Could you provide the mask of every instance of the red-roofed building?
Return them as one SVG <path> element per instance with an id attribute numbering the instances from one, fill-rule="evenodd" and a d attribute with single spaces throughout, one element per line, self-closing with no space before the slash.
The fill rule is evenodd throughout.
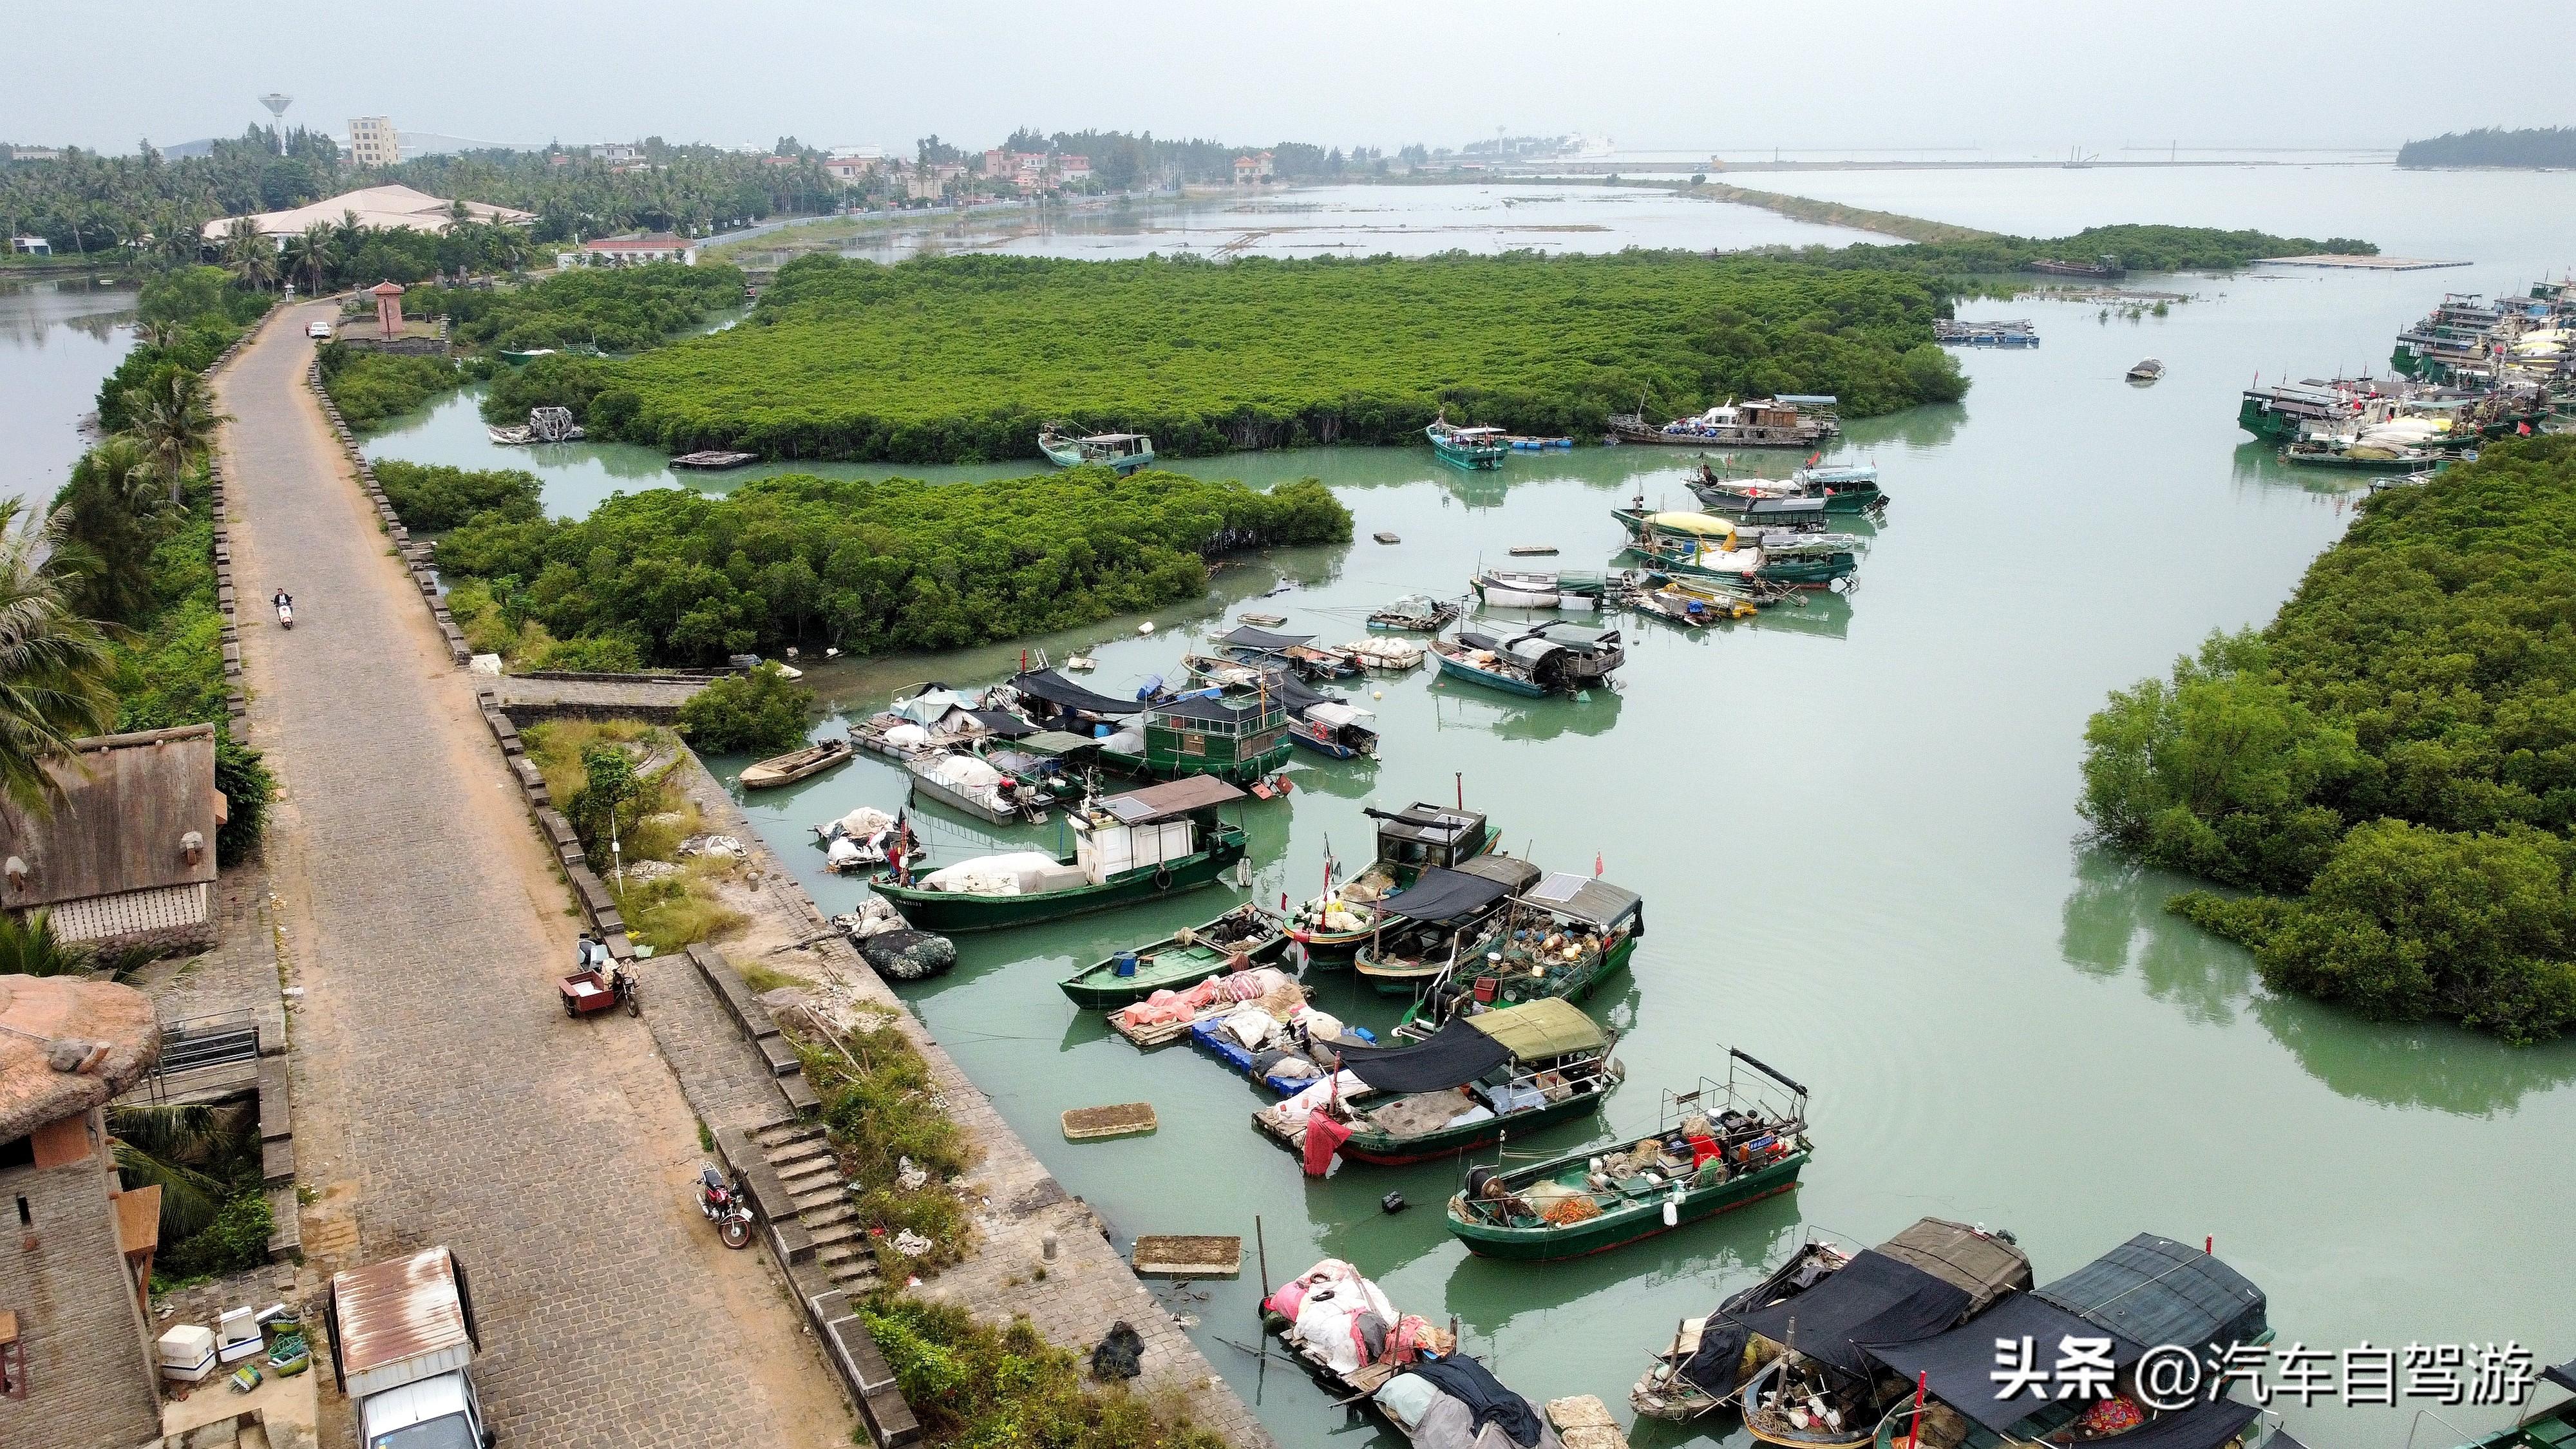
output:
<path id="1" fill-rule="evenodd" d="M 1270 180 L 1273 175 L 1274 153 L 1265 151 L 1260 153 L 1238 156 L 1233 163 L 1235 185 L 1251 185 Z"/>

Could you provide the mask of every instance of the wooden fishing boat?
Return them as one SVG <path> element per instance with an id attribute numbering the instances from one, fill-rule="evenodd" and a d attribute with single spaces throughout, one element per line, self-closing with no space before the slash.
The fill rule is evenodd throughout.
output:
<path id="1" fill-rule="evenodd" d="M 1286 635 L 1248 626 L 1239 626 L 1214 639 L 1237 659 L 1252 663 L 1284 666 L 1311 680 L 1356 677 L 1361 671 L 1358 664 L 1339 651 L 1314 646 L 1315 635 Z"/>
<path id="2" fill-rule="evenodd" d="M 1730 1048 L 1727 1079 L 1722 1083 L 1704 1077 L 1687 1093 L 1664 1092 L 1661 1121 L 1657 1132 L 1606 1149 L 1595 1148 L 1516 1169 L 1475 1168 L 1445 1209 L 1447 1230 L 1479 1256 L 1520 1260 L 1555 1260 L 1589 1255 L 1637 1241 L 1792 1189 L 1813 1150 L 1807 1134 L 1806 1089 L 1749 1055 Z"/>
<path id="3" fill-rule="evenodd" d="M 1852 535 L 1779 529 L 1755 531 L 1705 513 L 1653 512 L 1638 506 L 1613 510 L 1631 538 L 1631 550 L 1668 572 L 1743 582 L 1776 583 L 1798 588 L 1825 588 L 1853 577 L 1862 540 Z"/>
<path id="4" fill-rule="evenodd" d="M 1305 707 L 1288 735 L 1294 745 L 1341 761 L 1376 756 L 1381 738 L 1369 723 L 1376 718 L 1370 710 L 1339 700 L 1326 700 Z"/>
<path id="5" fill-rule="evenodd" d="M 1279 916 L 1247 902 L 1204 924 L 1106 958 L 1060 981 L 1060 989 L 1080 1008 L 1103 1011 L 1146 999 L 1158 990 L 1183 991 L 1213 976 L 1261 963 L 1276 956 L 1288 940 Z"/>
<path id="6" fill-rule="evenodd" d="M 1065 424 L 1049 423 L 1043 426 L 1037 439 L 1042 453 L 1058 466 L 1067 468 L 1091 464 L 1107 466 L 1124 475 L 1151 466 L 1156 456 L 1150 436 L 1130 433 L 1081 434 L 1070 431 Z"/>
<path id="7" fill-rule="evenodd" d="M 1427 656 L 1427 650 L 1420 644 L 1404 639 L 1374 635 L 1339 647 L 1365 669 L 1402 674 L 1421 665 Z"/>
<path id="8" fill-rule="evenodd" d="M 1631 572 L 1623 576 L 1616 596 L 1623 605 L 1690 628 L 1703 628 L 1720 621 L 1752 617 L 1759 607 L 1750 596 L 1727 589 L 1699 585 L 1660 574 Z"/>
<path id="9" fill-rule="evenodd" d="M 1097 801 L 1065 813 L 1076 837 L 1074 855 L 1065 858 L 1030 850 L 964 861 L 915 879 L 875 883 L 875 892 L 889 900 L 914 928 L 951 934 L 1014 927 L 1101 911 L 1214 883 L 1246 853 L 1243 827 L 1221 820 L 1217 807 L 1246 798 L 1241 791 L 1216 778 L 1193 776 Z"/>
<path id="10" fill-rule="evenodd" d="M 1573 693 L 1605 682 L 1625 659 L 1619 630 L 1560 622 L 1507 631 L 1461 628 L 1458 634 L 1433 640 L 1431 646 L 1442 673 L 1490 688 L 1528 697 L 1542 697 L 1551 693 Z"/>
<path id="11" fill-rule="evenodd" d="M 1257 681 L 1249 685 L 1229 684 L 1201 689 L 1144 704 L 1139 720 L 1101 739 L 1099 757 L 1106 769 L 1158 779 L 1211 776 L 1243 785 L 1259 781 L 1283 767 L 1292 750 L 1287 709 L 1281 692 Z"/>
<path id="12" fill-rule="evenodd" d="M 1511 450 L 1507 435 L 1501 428 L 1488 426 L 1462 427 L 1447 423 L 1444 412 L 1424 431 L 1441 461 L 1472 470 L 1495 469 Z"/>
<path id="13" fill-rule="evenodd" d="M 1811 448 L 1839 433 L 1838 419 L 1827 413 L 1803 413 L 1798 405 L 1780 397 L 1717 405 L 1696 415 L 1661 424 L 1649 423 L 1641 413 L 1612 415 L 1607 421 L 1608 437 L 1618 442 L 1706 448 Z"/>
<path id="14" fill-rule="evenodd" d="M 1599 608 L 1608 586 L 1606 576 L 1597 572 L 1480 569 L 1470 580 L 1471 588 L 1485 607 L 1591 610 Z"/>
<path id="15" fill-rule="evenodd" d="M 1425 1039 L 1380 1048 L 1344 1043 L 1340 1052 L 1342 1071 L 1362 1084 L 1346 1096 L 1337 1090 L 1319 1105 L 1294 1097 L 1254 1114 L 1254 1127 L 1280 1144 L 1301 1154 L 1317 1113 L 1350 1130 L 1335 1150 L 1346 1160 L 1374 1165 L 1403 1165 L 1467 1152 L 1554 1123 L 1594 1114 L 1625 1074 L 1611 1056 L 1616 1040 L 1577 1008 L 1563 1001 L 1544 1000 L 1453 1021 Z"/>
<path id="16" fill-rule="evenodd" d="M 1398 1035 L 1418 1035 L 1456 1016 L 1548 998 L 1580 1002 L 1605 980 L 1626 969 L 1644 929 L 1642 896 L 1601 878 L 1558 872 L 1519 887 L 1492 920 L 1485 942 L 1430 982 L 1396 1027 Z"/>
<path id="17" fill-rule="evenodd" d="M 2365 469 L 2382 472 L 2433 466 L 2445 460 L 2439 452 L 2425 448 L 2397 447 L 2347 442 L 2341 439 L 2321 439 L 2303 438 L 2286 445 L 2277 452 L 2281 461 L 2292 465 Z"/>
<path id="18" fill-rule="evenodd" d="M 2033 1281 L 2028 1258 L 2006 1234 L 1927 1217 L 1887 1242 L 1858 1254 L 1823 1282 L 1790 1300 L 1738 1315 L 1734 1323 L 1744 1331 L 1745 1363 L 1753 1366 L 1735 1399 L 1754 1438 L 1789 1449 L 1856 1449 L 1870 1442 L 1879 1419 L 1912 1390 L 1877 1370 L 1864 1348 L 1892 1338 L 1920 1338 L 1969 1321 L 2008 1295 L 2027 1295 Z"/>
<path id="19" fill-rule="evenodd" d="M 847 738 L 827 739 L 799 750 L 761 760 L 745 768 L 738 779 L 745 789 L 775 788 L 803 780 L 847 762 L 853 755 L 853 746 Z"/>
<path id="20" fill-rule="evenodd" d="M 1742 1386 L 1740 1375 L 1748 1335 L 1736 1324 L 1739 1316 L 1787 1302 L 1810 1289 L 1850 1262 L 1852 1256 L 1830 1240 L 1807 1240 L 1762 1281 L 1721 1301 L 1716 1311 L 1704 1317 L 1684 1320 L 1667 1346 L 1633 1388 L 1629 1400 L 1641 1416 L 1682 1423 L 1731 1405 Z"/>
<path id="21" fill-rule="evenodd" d="M 1485 955 L 1489 938 L 1498 934 L 1512 896 L 1539 883 L 1544 873 L 1531 862 L 1499 854 L 1486 854 L 1460 863 L 1455 869 L 1425 870 L 1408 888 L 1384 899 L 1378 913 L 1378 929 L 1354 957 L 1354 971 L 1381 995 L 1415 996 L 1466 962 L 1471 967 Z"/>
<path id="22" fill-rule="evenodd" d="M 905 761 L 912 798 L 924 798 L 995 825 L 1038 824 L 1046 818 L 1048 792 L 1026 787 L 1029 783 L 988 759 L 964 749 L 922 752 Z"/>
<path id="23" fill-rule="evenodd" d="M 1412 1313 L 1400 1313 L 1382 1289 L 1347 1262 L 1328 1258 L 1282 1285 L 1262 1301 L 1262 1318 L 1294 1359 L 1338 1405 L 1365 1406 L 1416 1446 L 1560 1444 L 1548 1426 L 1569 1401 L 1553 1401 L 1546 1410 L 1502 1383 L 1477 1358 L 1460 1351 L 1453 1332 Z M 1369 1336 L 1353 1331 L 1363 1314 L 1384 1325 L 1380 1348 L 1368 1349 Z M 1625 1449 L 1614 1428 L 1583 1442 L 1583 1449 Z"/>
<path id="24" fill-rule="evenodd" d="M 2141 361 L 2128 370 L 2126 376 L 2129 381 L 2151 383 L 2160 379 L 2165 373 L 2165 366 L 2159 359 L 2149 358 Z"/>
<path id="25" fill-rule="evenodd" d="M 1376 929 L 1378 903 L 1390 894 L 1411 884 L 1424 870 L 1451 868 L 1493 850 L 1501 835 L 1482 813 L 1415 802 L 1398 813 L 1367 809 L 1362 812 L 1376 821 L 1376 858 L 1351 881 L 1328 882 L 1325 891 L 1289 914 L 1290 935 L 1314 964 L 1327 967 L 1347 962 Z"/>
<path id="26" fill-rule="evenodd" d="M 1867 464 L 1796 469 L 1786 480 L 1729 477 L 1705 464 L 1686 481 L 1692 492 L 1708 509 L 1761 523 L 1817 524 L 1823 515 L 1868 513 L 1885 508 L 1888 499 L 1878 485 L 1878 469 Z"/>

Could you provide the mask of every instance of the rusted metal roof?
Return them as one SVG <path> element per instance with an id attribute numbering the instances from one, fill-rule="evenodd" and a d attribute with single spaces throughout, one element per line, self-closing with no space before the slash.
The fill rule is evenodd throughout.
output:
<path id="1" fill-rule="evenodd" d="M 368 1371 L 471 1344 L 449 1250 L 440 1247 L 333 1275 L 332 1285 L 342 1371 L 352 1379 Z"/>
<path id="2" fill-rule="evenodd" d="M 149 999 L 130 987 L 80 978 L 0 975 L 0 1141 L 8 1141 L 111 1100 L 138 1080 L 157 1058 L 159 1034 Z"/>
<path id="3" fill-rule="evenodd" d="M 1208 775 L 1192 775 L 1102 800 L 1101 807 L 1122 823 L 1131 825 L 1166 819 L 1247 798 L 1242 791 L 1224 780 Z"/>
<path id="4" fill-rule="evenodd" d="M 15 909 L 216 880 L 215 837 L 222 813 L 215 782 L 215 732 L 211 724 L 78 740 L 71 758 L 46 763 L 60 790 L 41 819 L 0 800 L 0 856 L 22 861 L 26 870 L 0 876 L 0 905 Z M 189 836 L 195 836 L 195 860 L 188 859 Z"/>

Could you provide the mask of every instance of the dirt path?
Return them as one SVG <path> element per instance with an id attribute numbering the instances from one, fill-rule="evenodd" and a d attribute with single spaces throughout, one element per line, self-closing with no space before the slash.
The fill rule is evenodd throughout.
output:
<path id="1" fill-rule="evenodd" d="M 642 1023 L 615 1016 L 572 1022 L 557 1008 L 553 982 L 576 937 L 567 895 L 479 721 L 467 675 L 452 666 L 408 575 L 395 560 L 303 380 L 312 352 L 303 327 L 327 305 L 285 311 L 219 377 L 252 723 L 284 790 L 269 845 L 292 972 L 306 993 L 293 1025 L 300 1176 L 319 1195 L 306 1211 L 304 1245 L 320 1274 L 435 1243 L 450 1245 L 470 1268 L 484 1351 L 475 1378 L 505 1446 L 846 1445 L 852 1419 L 764 1257 L 721 1249 L 691 1203 L 698 1129 Z M 281 632 L 263 603 L 280 586 L 296 596 L 298 627 Z M 346 1404 L 326 1392 L 325 1443 L 346 1434 Z"/>

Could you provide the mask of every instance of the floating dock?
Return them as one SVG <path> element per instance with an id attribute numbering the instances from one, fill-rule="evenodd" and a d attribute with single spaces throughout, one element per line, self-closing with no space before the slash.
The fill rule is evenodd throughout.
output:
<path id="1" fill-rule="evenodd" d="M 2378 256 L 2325 254 L 2257 259 L 2256 266 L 2280 266 L 2396 272 L 2465 267 L 2473 265 L 2471 261 Z"/>

